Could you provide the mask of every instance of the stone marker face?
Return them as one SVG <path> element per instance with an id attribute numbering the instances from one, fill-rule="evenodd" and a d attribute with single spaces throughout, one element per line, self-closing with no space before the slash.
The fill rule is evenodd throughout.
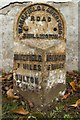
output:
<path id="1" fill-rule="evenodd" d="M 17 45 L 14 49 L 14 89 L 22 94 L 24 98 L 34 103 L 34 109 L 37 110 L 42 110 L 50 104 L 53 100 L 53 98 L 57 97 L 59 92 L 64 90 L 65 86 L 65 78 L 66 72 L 65 68 L 66 48 L 65 35 L 66 37 L 65 28 L 65 22 L 63 17 L 61 13 L 52 6 L 51 6 L 47 4 L 37 3 L 38 4 L 33 4 L 26 7 L 21 10 L 15 21 L 14 36 Z"/>

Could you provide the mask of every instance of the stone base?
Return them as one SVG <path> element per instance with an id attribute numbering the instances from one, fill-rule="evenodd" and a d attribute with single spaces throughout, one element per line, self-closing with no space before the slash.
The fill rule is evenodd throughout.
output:
<path id="1" fill-rule="evenodd" d="M 47 89 L 43 90 L 42 88 L 40 91 L 32 91 L 28 90 L 26 91 L 22 91 L 20 87 L 19 89 L 19 86 L 15 86 L 14 84 L 14 92 L 18 92 L 16 93 L 20 92 L 18 93 L 20 94 L 24 97 L 25 101 L 31 101 L 33 103 L 34 107 L 33 106 L 32 111 L 38 112 L 36 111 L 41 111 L 45 112 L 48 107 L 53 103 L 54 98 L 58 97 L 60 91 L 64 91 L 65 89 L 65 84 L 60 83 L 56 85 L 50 89 L 49 90 Z"/>

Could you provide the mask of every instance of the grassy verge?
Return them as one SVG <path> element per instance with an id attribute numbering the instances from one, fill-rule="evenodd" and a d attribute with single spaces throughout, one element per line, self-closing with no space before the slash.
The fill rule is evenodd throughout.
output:
<path id="1" fill-rule="evenodd" d="M 53 103 L 47 111 L 49 112 L 45 113 L 40 113 L 38 112 L 34 113 L 29 110 L 28 107 L 27 103 L 24 100 L 20 99 L 13 99 L 7 98 L 6 91 L 6 89 L 5 91 L 3 86 L 2 89 L 2 94 L 3 92 L 2 97 L 2 120 L 59 120 L 66 119 L 66 120 L 70 119 L 70 120 L 75 118 L 76 119 L 80 119 L 80 105 L 77 109 L 77 107 L 71 107 L 70 105 L 74 104 L 79 98 L 80 100 L 80 90 L 76 91 L 74 91 L 71 87 L 69 83 L 75 79 L 75 77 L 77 81 L 80 85 L 80 73 L 79 73 L 76 71 L 75 71 L 71 73 L 68 72 L 67 74 L 66 81 L 67 81 L 66 86 L 66 92 L 68 88 L 69 89 L 71 90 L 70 92 L 70 96 L 63 100 L 64 99 L 60 99 L 62 98 L 60 97 L 56 99 L 55 98 Z M 20 115 L 16 113 L 12 113 L 11 110 L 16 109 L 19 107 L 20 106 L 21 106 L 27 111 L 29 111 L 29 114 L 25 115 Z M 6 83 L 2 84 L 5 86 L 4 84 Z"/>

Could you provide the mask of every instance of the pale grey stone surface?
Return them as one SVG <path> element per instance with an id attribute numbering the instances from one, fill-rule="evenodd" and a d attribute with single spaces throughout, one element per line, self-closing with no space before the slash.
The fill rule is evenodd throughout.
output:
<path id="1" fill-rule="evenodd" d="M 0 30 L 1 28 L 0 37 L 0 59 L 1 57 L 0 62 L 0 69 L 3 65 L 3 67 L 6 71 L 12 68 L 13 66 L 13 53 L 14 43 L 14 39 L 13 35 L 14 33 L 13 31 L 14 21 L 16 17 L 16 16 L 18 13 L 22 8 L 22 7 L 27 5 L 27 3 L 21 3 L 23 4 L 16 3 L 15 4 L 11 4 L 8 6 L 1 9 L 0 10 Z M 69 2 L 65 3 L 51 3 L 51 2 L 48 4 L 53 4 L 53 6 L 60 10 L 60 11 L 64 16 L 66 22 L 67 28 L 66 47 L 66 67 L 67 65 L 66 69 L 69 70 L 78 70 L 78 3 Z"/>
<path id="2" fill-rule="evenodd" d="M 66 44 L 66 69 L 69 70 L 77 70 L 78 68 L 78 3 L 69 2 L 65 3 L 57 4 L 57 8 L 59 8 L 59 9 L 64 16 L 66 23 L 67 29 Z"/>
<path id="3" fill-rule="evenodd" d="M 17 3 L 15 4 L 11 4 L 7 7 L 1 9 L 0 12 L 0 18 L 1 30 L 0 37 L 1 41 L 0 39 L 1 44 L 0 44 L 2 48 L 2 50 L 1 48 L 2 52 L 0 52 L 0 57 L 1 55 L 2 59 L 0 59 L 0 64 L 2 61 L 2 65 L 1 63 L 3 69 L 5 69 L 7 71 L 11 70 L 13 67 L 13 55 L 14 41 L 14 22 L 17 14 L 20 10 L 22 6 L 20 6 L 22 5 Z"/>
<path id="4" fill-rule="evenodd" d="M 73 1 L 71 0 L 1 0 L 0 4 L 0 8 L 10 3 L 11 2 L 24 2 L 29 1 L 38 2 L 42 2 L 51 1 L 60 2 L 64 2 Z M 78 0 L 73 0 L 76 1 L 80 1 Z"/>

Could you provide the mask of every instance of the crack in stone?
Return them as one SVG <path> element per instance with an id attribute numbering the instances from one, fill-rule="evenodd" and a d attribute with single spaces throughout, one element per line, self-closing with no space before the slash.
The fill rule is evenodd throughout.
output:
<path id="1" fill-rule="evenodd" d="M 12 7 L 13 8 L 15 6 L 22 5 L 23 3 L 23 5 L 27 3 L 34 3 L 31 1 L 26 1 L 28 2 L 24 1 L 26 2 L 10 2 L 10 3 L 6 5 L 1 8 L 0 9 L 0 15 L 7 15 L 10 11 Z M 45 2 L 48 3 L 52 3 L 56 4 L 54 3 L 58 4 L 61 3 L 59 4 L 63 4 L 74 3 L 72 1 L 64 2 L 59 2 L 49 1 Z M 6 8 L 10 9 L 6 11 L 5 8 L 6 10 Z M 10 8 L 8 8 L 9 6 Z M 4 9 L 5 11 L 3 11 Z"/>
<path id="2" fill-rule="evenodd" d="M 29 2 L 12 2 L 7 5 L 3 6 L 5 7 L 0 8 L 0 15 L 6 15 L 11 11 L 11 7 L 12 8 L 15 6 L 22 5 L 23 3 L 23 5 L 27 3 L 32 3 L 32 1 L 27 1 Z M 4 10 L 7 8 L 9 7 L 9 10 L 3 11 Z"/>
<path id="3" fill-rule="evenodd" d="M 9 10 L 5 13 L 0 13 L 0 15 L 6 15 L 11 11 Z"/>

